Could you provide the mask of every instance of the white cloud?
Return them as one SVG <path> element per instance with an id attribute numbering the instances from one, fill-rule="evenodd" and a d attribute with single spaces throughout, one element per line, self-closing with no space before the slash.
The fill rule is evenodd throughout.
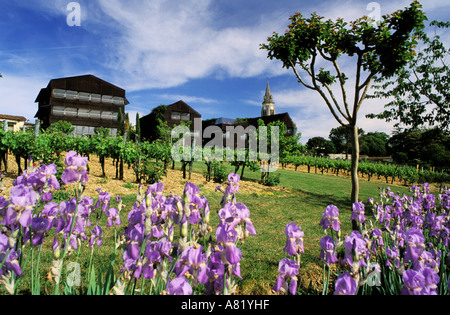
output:
<path id="1" fill-rule="evenodd" d="M 278 64 L 267 59 L 266 52 L 259 49 L 259 44 L 264 42 L 273 30 L 273 25 L 262 23 L 249 27 L 231 27 L 220 29 L 216 28 L 210 6 L 211 0 L 163 1 L 135 1 L 103 0 L 99 2 L 102 12 L 108 17 L 95 21 L 88 19 L 87 25 L 106 23 L 111 26 L 110 19 L 116 24 L 114 30 L 104 38 L 112 47 L 109 53 L 111 60 L 117 60 L 113 67 L 129 91 L 134 91 L 149 88 L 162 88 L 178 86 L 190 80 L 208 77 L 221 78 L 233 77 L 248 78 L 267 72 L 279 74 L 284 72 Z"/>

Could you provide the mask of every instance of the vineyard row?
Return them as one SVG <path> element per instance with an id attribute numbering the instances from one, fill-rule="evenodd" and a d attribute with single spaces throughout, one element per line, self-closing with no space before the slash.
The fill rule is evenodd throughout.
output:
<path id="1" fill-rule="evenodd" d="M 32 133 L 19 133 L 0 131 L 0 170 L 3 162 L 6 170 L 6 152 L 10 152 L 16 157 L 16 161 L 19 167 L 19 174 L 22 174 L 21 159 L 23 159 L 25 168 L 28 160 L 39 161 L 45 164 L 54 163 L 62 168 L 62 162 L 61 153 L 73 150 L 84 156 L 94 155 L 98 156 L 104 171 L 104 164 L 105 158 L 112 158 L 117 161 L 116 166 L 116 178 L 123 178 L 123 163 L 133 166 L 138 182 L 146 166 L 143 162 L 150 161 L 162 164 L 165 169 L 172 160 L 171 144 L 156 140 L 151 143 L 145 141 L 137 143 L 132 141 L 125 141 L 120 137 L 110 137 L 103 133 L 98 133 L 91 137 L 72 137 L 59 133 L 43 133 L 34 137 Z M 420 170 L 414 167 L 402 165 L 375 163 L 360 161 L 358 171 L 362 175 L 367 176 L 369 181 L 373 177 L 386 179 L 386 183 L 392 183 L 396 179 L 408 184 L 428 182 L 429 183 L 450 183 L 450 174 L 443 172 L 435 172 L 427 170 Z M 337 175 L 350 172 L 351 162 L 347 160 L 333 160 L 328 158 L 297 155 L 290 155 L 279 158 L 282 165 L 291 164 L 296 168 L 300 166 L 307 166 L 309 171 L 314 168 L 327 173 L 332 172 Z M 235 167 L 237 162 L 231 162 Z M 255 164 L 250 161 L 246 164 Z"/>

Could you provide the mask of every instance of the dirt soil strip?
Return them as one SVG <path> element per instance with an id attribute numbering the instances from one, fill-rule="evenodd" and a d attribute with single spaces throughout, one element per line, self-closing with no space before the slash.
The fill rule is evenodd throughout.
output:
<path id="1" fill-rule="evenodd" d="M 112 159 L 105 159 L 105 166 L 106 178 L 102 176 L 101 166 L 99 160 L 96 156 L 91 156 L 89 162 L 89 174 L 88 172 L 89 181 L 85 193 L 89 197 L 96 198 L 98 194 L 96 190 L 99 188 L 109 193 L 114 196 L 119 195 L 124 196 L 136 193 L 138 188 L 135 175 L 132 169 L 128 169 L 128 165 L 124 164 L 124 180 L 115 179 L 115 168 Z M 162 182 L 165 186 L 164 195 L 168 195 L 171 193 L 178 195 L 182 195 L 184 190 L 184 186 L 187 181 L 201 187 L 201 191 L 213 191 L 218 185 L 217 183 L 207 182 L 202 174 L 192 172 L 191 179 L 183 179 L 181 170 L 173 170 L 169 168 L 167 177 L 163 177 Z M 242 180 L 240 183 L 240 193 L 270 194 L 276 191 L 288 191 L 280 187 L 267 187 L 254 182 Z M 6 190 L 2 193 L 4 197 L 9 196 L 9 191 L 12 186 L 13 181 L 17 178 L 18 169 L 14 156 L 8 155 L 8 172 L 5 174 L 4 183 Z M 3 165 L 0 170 L 5 170 Z"/>

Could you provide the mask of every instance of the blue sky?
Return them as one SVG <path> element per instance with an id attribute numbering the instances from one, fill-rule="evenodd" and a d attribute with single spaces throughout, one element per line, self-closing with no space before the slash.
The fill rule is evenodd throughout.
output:
<path id="1" fill-rule="evenodd" d="M 127 110 L 133 121 L 137 111 L 142 116 L 148 114 L 156 106 L 183 100 L 201 113 L 204 119 L 219 117 L 259 117 L 267 80 L 269 80 L 277 113 L 288 112 L 296 123 L 303 143 L 313 136 L 328 137 L 329 131 L 338 125 L 319 96 L 299 85 L 291 72 L 281 67 L 280 63 L 267 59 L 267 53 L 258 48 L 275 31 L 281 33 L 287 28 L 289 15 L 299 11 L 306 16 L 315 11 L 326 18 L 352 20 L 372 12 L 367 7 L 371 1 L 239 0 L 78 0 L 81 10 L 81 26 L 69 26 L 66 20 L 69 13 L 67 6 L 71 0 L 0 0 L 0 73 L 4 76 L 0 80 L 0 114 L 23 115 L 33 123 L 37 107 L 34 101 L 41 88 L 46 86 L 51 79 L 69 76 L 92 74 L 125 89 L 130 103 Z M 365 113 L 382 111 L 383 102 L 371 100 L 363 104 L 358 125 L 366 131 L 383 131 L 390 134 L 393 126 L 381 121 L 364 119 Z M 429 19 L 448 20 L 450 10 L 446 0 L 423 1 L 424 9 Z M 383 15 L 405 7 L 411 1 L 391 0 L 377 2 Z"/>

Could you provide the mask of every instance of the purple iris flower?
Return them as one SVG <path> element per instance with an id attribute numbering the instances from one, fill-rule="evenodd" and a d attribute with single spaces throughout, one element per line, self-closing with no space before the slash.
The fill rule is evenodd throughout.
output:
<path id="1" fill-rule="evenodd" d="M 0 253 L 0 261 L 5 261 L 4 265 L 3 266 L 0 270 L 0 276 L 1 276 L 5 273 L 12 271 L 13 272 L 19 277 L 22 275 L 22 270 L 21 268 L 18 260 L 20 256 L 19 253 L 14 250 L 11 250 L 11 251 L 7 257 L 6 256 L 7 253 Z"/>
<path id="2" fill-rule="evenodd" d="M 31 222 L 31 215 L 34 207 L 37 201 L 37 195 L 35 191 L 30 187 L 25 186 L 22 184 L 12 187 L 10 193 L 10 203 L 8 207 L 4 218 L 2 222 L 3 225 L 14 225 L 18 223 L 24 227 L 30 226 Z"/>
<path id="3" fill-rule="evenodd" d="M 304 252 L 303 241 L 304 232 L 301 231 L 301 227 L 296 225 L 294 222 L 290 222 L 292 223 L 287 224 L 285 228 L 285 233 L 287 237 L 286 244 L 284 248 L 284 251 L 289 255 L 297 255 Z"/>
<path id="4" fill-rule="evenodd" d="M 0 232 L 0 253 L 7 252 L 9 249 L 9 237 L 5 234 L 2 232 Z"/>
<path id="5" fill-rule="evenodd" d="M 223 208 L 219 210 L 218 215 L 222 223 L 231 222 L 233 222 L 236 215 L 235 207 L 236 206 L 231 203 L 227 203 Z M 238 222 L 235 223 L 238 224 Z"/>
<path id="6" fill-rule="evenodd" d="M 126 247 L 126 253 L 128 253 L 128 257 L 130 257 L 136 260 L 139 258 L 140 248 L 145 236 L 145 225 L 140 223 L 133 226 L 129 226 L 125 233 L 129 241 Z"/>
<path id="7" fill-rule="evenodd" d="M 337 207 L 333 205 L 328 205 L 330 206 L 327 206 L 323 213 L 322 218 L 319 224 L 324 229 L 332 228 L 332 229 L 336 231 L 340 231 L 339 211 Z"/>
<path id="8" fill-rule="evenodd" d="M 415 229 L 416 228 L 412 228 L 405 232 L 406 249 L 405 256 L 405 261 L 415 261 L 421 256 L 425 249 L 425 238 L 421 230 Z"/>
<path id="9" fill-rule="evenodd" d="M 9 237 L 1 232 L 0 233 L 0 262 L 4 262 L 3 266 L 0 270 L 0 276 L 7 272 L 12 271 L 18 276 L 22 276 L 22 271 L 20 266 L 18 262 L 19 254 L 15 250 L 10 248 Z M 6 257 L 8 253 L 10 254 Z"/>
<path id="10" fill-rule="evenodd" d="M 208 260 L 207 265 L 207 269 L 208 281 L 205 286 L 206 288 L 206 294 L 211 295 L 221 294 L 223 290 L 223 280 L 225 272 L 225 265 L 222 259 L 223 247 L 219 246 L 214 246 Z"/>
<path id="11" fill-rule="evenodd" d="M 382 231 L 379 229 L 373 229 L 372 234 L 372 249 L 374 253 L 376 253 L 376 249 L 379 248 L 381 248 L 384 244 L 383 238 L 382 235 Z"/>
<path id="12" fill-rule="evenodd" d="M 60 251 L 60 246 L 57 238 L 55 235 L 54 240 L 52 245 L 53 255 L 54 259 L 59 259 Z"/>
<path id="13" fill-rule="evenodd" d="M 386 262 L 386 266 L 390 266 L 392 263 L 396 268 L 400 268 L 400 255 L 399 250 L 398 248 L 393 246 L 391 249 L 391 247 L 387 247 L 385 252 L 388 258 L 388 259 Z"/>
<path id="14" fill-rule="evenodd" d="M 149 188 L 149 192 L 153 194 L 154 196 L 162 194 L 164 189 L 164 184 L 160 182 L 152 184 Z"/>
<path id="15" fill-rule="evenodd" d="M 161 224 L 157 224 L 159 225 L 153 225 L 152 228 L 152 237 L 157 239 L 163 237 L 164 235 L 164 226 Z"/>
<path id="16" fill-rule="evenodd" d="M 355 295 L 357 290 L 357 287 L 356 282 L 351 276 L 348 272 L 346 272 L 339 274 L 339 275 L 335 282 L 335 288 L 334 295 Z"/>
<path id="17" fill-rule="evenodd" d="M 56 234 L 64 230 L 69 226 L 70 226 L 71 220 L 74 214 L 77 207 L 76 199 L 73 199 L 69 201 L 62 201 L 59 206 L 60 215 L 57 220 L 56 224 L 56 228 L 55 232 Z"/>
<path id="18" fill-rule="evenodd" d="M 155 264 L 159 264 L 162 262 L 162 258 L 160 252 L 154 247 L 156 247 L 154 242 L 147 244 L 144 255 L 147 259 L 143 266 L 143 275 L 145 279 L 153 279 L 155 273 L 154 272 L 154 266 Z"/>
<path id="19" fill-rule="evenodd" d="M 246 228 L 246 230 L 249 234 L 253 235 L 257 235 L 255 228 L 252 222 L 249 217 L 250 217 L 250 212 L 247 206 L 246 206 L 242 203 L 238 203 L 235 205 L 235 209 L 238 220 L 239 218 L 239 223 L 244 223 Z"/>
<path id="20" fill-rule="evenodd" d="M 99 196 L 98 203 L 100 203 L 102 207 L 102 211 L 106 211 L 109 205 L 110 199 L 111 199 L 111 195 L 107 192 L 100 191 Z"/>
<path id="21" fill-rule="evenodd" d="M 175 267 L 175 271 L 178 276 L 184 276 L 188 272 L 193 275 L 195 283 L 206 283 L 208 279 L 207 274 L 207 255 L 201 251 L 204 249 L 199 245 L 191 246 L 184 250 L 179 259 Z"/>
<path id="22" fill-rule="evenodd" d="M 439 282 L 439 277 L 433 269 L 429 268 L 425 268 L 421 270 L 407 269 L 403 274 L 403 281 L 404 285 L 401 292 L 402 295 L 437 295 L 436 289 Z"/>
<path id="23" fill-rule="evenodd" d="M 297 287 L 298 281 L 297 277 L 299 273 L 299 265 L 295 261 L 285 258 L 280 261 L 278 269 L 279 274 L 273 289 L 275 292 L 279 292 L 283 287 L 287 292 L 286 288 L 294 296 L 297 292 Z M 289 286 L 287 285 L 289 281 Z"/>
<path id="24" fill-rule="evenodd" d="M 45 182 L 47 183 L 50 188 L 59 190 L 60 189 L 60 185 L 56 177 L 57 171 L 57 167 L 54 163 L 49 165 L 42 165 L 39 171 L 43 174 L 45 178 Z"/>
<path id="25" fill-rule="evenodd" d="M 216 186 L 216 191 L 219 190 L 223 192 L 223 195 L 220 205 L 224 207 L 226 203 L 230 202 L 235 201 L 235 196 L 238 192 L 239 190 L 239 186 L 240 176 L 237 174 L 231 173 L 228 175 L 228 179 L 229 185 L 225 188 L 224 192 L 221 186 Z"/>
<path id="26" fill-rule="evenodd" d="M 76 182 L 88 182 L 87 169 L 86 167 L 89 160 L 85 157 L 83 157 L 73 150 L 67 153 L 65 159 L 65 163 L 67 166 L 62 175 L 61 179 L 63 183 L 68 184 Z"/>
<path id="27" fill-rule="evenodd" d="M 324 236 L 320 241 L 321 250 L 320 255 L 320 259 L 322 259 L 328 264 L 332 264 L 337 262 L 338 261 L 337 256 L 337 254 L 335 250 L 335 244 L 333 238 L 330 236 Z"/>
<path id="28" fill-rule="evenodd" d="M 188 196 L 196 195 L 200 193 L 200 189 L 194 184 L 189 182 L 185 184 L 184 193 L 185 194 L 190 195 Z"/>
<path id="29" fill-rule="evenodd" d="M 152 242 L 154 247 L 154 250 L 158 251 L 158 252 L 162 258 L 167 258 L 170 262 L 172 261 L 172 257 L 170 256 L 172 249 L 172 244 L 167 238 L 163 238 L 156 242 Z"/>
<path id="30" fill-rule="evenodd" d="M 98 247 L 102 246 L 102 236 L 103 230 L 98 225 L 96 226 L 95 226 L 91 233 L 91 236 L 89 246 L 92 247 L 92 245 L 93 247 L 95 240 Z"/>
<path id="31" fill-rule="evenodd" d="M 242 257 L 242 253 L 240 249 L 235 244 L 238 235 L 237 231 L 232 228 L 232 227 L 225 223 L 226 224 L 219 224 L 216 231 L 216 236 L 218 243 L 224 247 L 226 261 L 231 264 L 235 264 L 239 263 Z"/>
<path id="32" fill-rule="evenodd" d="M 363 238 L 359 231 L 354 231 L 348 236 L 347 236 L 344 242 L 345 248 L 345 254 L 343 259 L 342 264 L 347 263 L 352 267 L 354 262 L 358 262 L 360 267 L 367 267 L 365 260 L 369 253 L 366 246 L 366 242 Z"/>
<path id="33" fill-rule="evenodd" d="M 34 216 L 32 220 L 31 225 L 31 229 L 32 239 L 31 241 L 33 246 L 38 246 L 44 243 L 45 232 L 48 230 L 49 223 L 48 219 L 42 216 L 38 217 Z"/>
<path id="34" fill-rule="evenodd" d="M 411 269 L 407 270 L 403 273 L 403 281 L 404 285 L 401 292 L 402 295 L 422 295 L 422 291 L 424 287 L 425 281 L 424 276 L 418 271 Z"/>
<path id="35" fill-rule="evenodd" d="M 168 293 L 171 295 L 191 295 L 192 293 L 192 288 L 188 281 L 187 281 L 185 277 L 178 277 L 171 281 L 169 285 L 168 286 Z"/>
<path id="36" fill-rule="evenodd" d="M 365 207 L 363 203 L 361 202 L 354 202 L 352 206 L 352 214 L 350 220 L 353 220 L 357 222 L 364 223 L 365 221 Z"/>
<path id="37" fill-rule="evenodd" d="M 199 211 L 197 207 L 193 208 L 195 209 L 191 209 L 191 212 L 188 219 L 190 224 L 192 224 L 193 225 L 198 223 L 201 222 L 202 219 Z"/>
<path id="38" fill-rule="evenodd" d="M 3 196 L 0 196 L 0 216 L 5 216 L 6 212 L 6 209 L 9 203 Z"/>
<path id="39" fill-rule="evenodd" d="M 426 195 L 423 201 L 423 208 L 427 210 L 429 210 L 436 207 L 435 196 L 433 194 L 429 194 L 427 195 Z"/>
<path id="40" fill-rule="evenodd" d="M 115 208 L 111 208 L 106 211 L 107 218 L 108 216 L 107 223 L 107 227 L 118 226 L 122 225 L 121 224 L 121 220 L 120 218 L 119 211 Z"/>
<path id="41" fill-rule="evenodd" d="M 228 176 L 228 181 L 231 183 L 238 183 L 240 181 L 240 177 L 239 175 L 234 173 L 230 173 Z"/>

